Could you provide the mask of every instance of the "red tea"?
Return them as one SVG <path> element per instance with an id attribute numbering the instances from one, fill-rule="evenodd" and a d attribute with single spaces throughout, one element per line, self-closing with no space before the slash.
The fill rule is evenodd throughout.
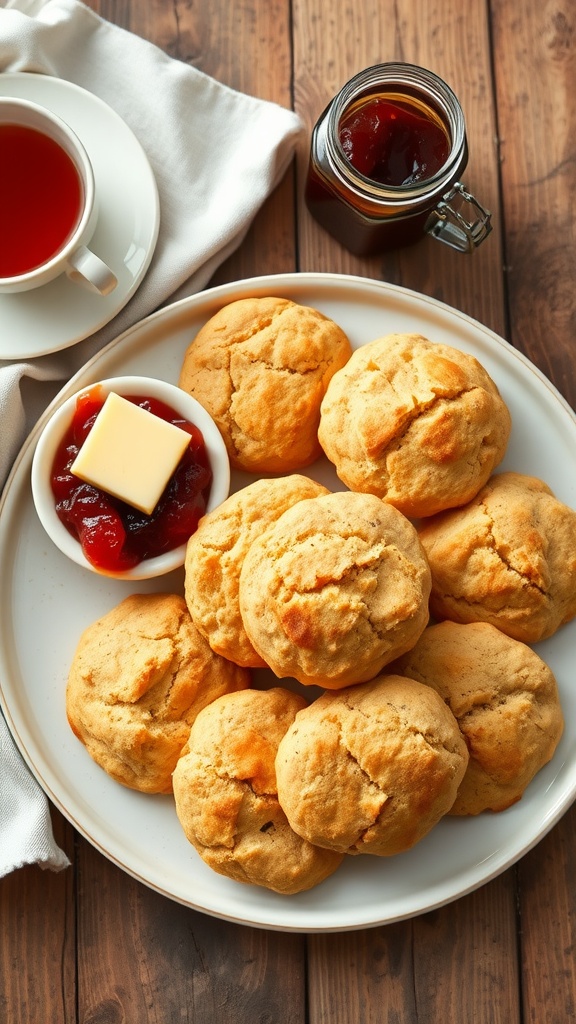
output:
<path id="1" fill-rule="evenodd" d="M 0 126 L 0 277 L 8 278 L 24 274 L 44 264 L 56 255 L 74 231 L 81 215 L 83 203 L 83 189 L 81 179 L 73 161 L 63 148 L 50 137 L 28 126 L 3 122 Z"/>

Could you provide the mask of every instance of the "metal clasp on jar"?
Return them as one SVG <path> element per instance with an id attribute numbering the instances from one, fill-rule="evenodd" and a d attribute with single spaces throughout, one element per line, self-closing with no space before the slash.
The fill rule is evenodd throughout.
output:
<path id="1" fill-rule="evenodd" d="M 458 251 L 471 253 L 488 235 L 492 229 L 490 212 L 479 203 L 465 188 L 463 184 L 457 182 L 449 192 L 445 194 L 427 220 L 424 231 Z M 465 213 L 470 216 L 467 206 L 471 209 L 472 219 L 466 219 Z"/>

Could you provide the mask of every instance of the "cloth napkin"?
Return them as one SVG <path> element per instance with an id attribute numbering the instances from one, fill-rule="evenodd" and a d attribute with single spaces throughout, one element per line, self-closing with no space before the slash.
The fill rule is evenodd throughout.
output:
<path id="1" fill-rule="evenodd" d="M 76 0 L 0 0 L 0 71 L 23 71 L 56 76 L 89 90 L 113 108 L 131 128 L 145 150 L 157 182 L 160 199 L 160 233 L 152 263 L 140 287 L 124 309 L 104 329 L 61 353 L 21 362 L 0 361 L 0 486 L 3 486 L 19 446 L 47 403 L 73 373 L 108 341 L 167 301 L 202 290 L 218 266 L 239 246 L 260 206 L 280 181 L 291 162 L 303 125 L 292 111 L 233 90 L 180 61 L 171 58 L 150 43 L 107 22 Z M 54 842 L 46 798 L 22 761 L 0 715 L 0 877 L 24 863 L 36 863 L 58 870 L 68 861 Z M 197 183 L 197 189 L 182 189 L 182 180 Z"/>

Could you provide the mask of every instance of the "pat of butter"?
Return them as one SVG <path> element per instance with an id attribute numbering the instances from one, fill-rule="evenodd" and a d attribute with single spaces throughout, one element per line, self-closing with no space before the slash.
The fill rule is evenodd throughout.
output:
<path id="1" fill-rule="evenodd" d="M 152 513 L 190 441 L 190 436 L 187 432 L 112 392 L 107 397 L 71 468 L 73 474 L 147 514 Z"/>

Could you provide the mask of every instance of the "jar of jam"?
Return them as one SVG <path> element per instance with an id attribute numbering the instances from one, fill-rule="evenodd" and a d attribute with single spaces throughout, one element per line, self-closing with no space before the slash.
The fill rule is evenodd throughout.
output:
<path id="1" fill-rule="evenodd" d="M 426 233 L 462 252 L 472 252 L 491 231 L 490 214 L 467 190 L 460 180 L 469 158 L 463 111 L 451 87 L 429 70 L 406 63 L 385 63 L 366 69 L 351 79 L 325 109 L 313 130 L 305 195 L 307 206 L 317 221 L 350 251 L 358 255 L 371 255 L 415 242 Z"/>

